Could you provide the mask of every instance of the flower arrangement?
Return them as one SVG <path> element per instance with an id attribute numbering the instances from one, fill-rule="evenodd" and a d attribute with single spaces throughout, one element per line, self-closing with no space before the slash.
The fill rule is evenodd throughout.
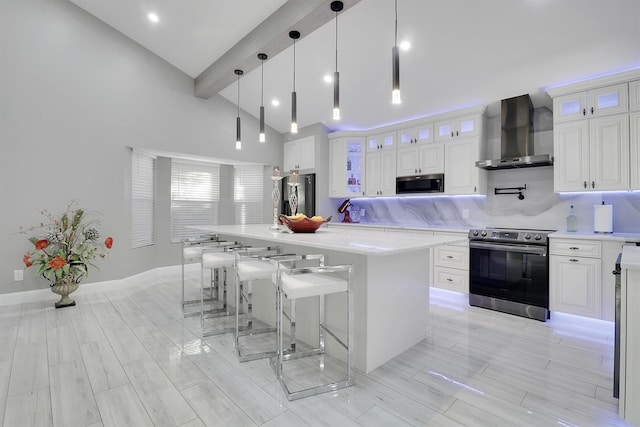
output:
<path id="1" fill-rule="evenodd" d="M 26 267 L 37 266 L 36 274 L 50 281 L 51 287 L 57 281 L 63 278 L 70 278 L 77 283 L 87 276 L 89 266 L 97 267 L 92 263 L 96 256 L 105 257 L 113 244 L 113 237 L 107 237 L 103 242 L 99 241 L 100 237 L 98 220 L 87 215 L 83 209 L 76 207 L 76 201 L 70 203 L 62 215 L 55 215 L 47 210 L 42 210 L 41 214 L 47 218 L 48 222 L 26 229 L 20 228 L 19 232 L 24 234 L 38 230 L 38 234 L 29 238 L 34 247 L 24 255 L 23 260 Z"/>

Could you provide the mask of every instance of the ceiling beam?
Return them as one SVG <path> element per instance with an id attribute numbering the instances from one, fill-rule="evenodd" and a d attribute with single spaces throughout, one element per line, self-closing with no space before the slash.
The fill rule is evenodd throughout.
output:
<path id="1" fill-rule="evenodd" d="M 335 17 L 335 13 L 330 8 L 331 1 L 323 0 L 288 0 L 287 2 L 243 38 L 199 75 L 195 80 L 195 96 L 204 99 L 209 99 L 236 80 L 234 69 L 242 69 L 246 74 L 261 65 L 261 61 L 257 57 L 257 53 L 266 53 L 269 57 L 273 57 L 293 44 L 289 36 L 289 31 L 298 30 L 303 38 Z M 362 0 L 343 0 L 344 7 L 343 12 Z"/>

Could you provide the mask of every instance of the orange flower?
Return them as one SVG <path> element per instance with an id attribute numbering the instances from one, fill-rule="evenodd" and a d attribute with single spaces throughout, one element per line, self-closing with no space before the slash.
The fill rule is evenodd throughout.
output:
<path id="1" fill-rule="evenodd" d="M 35 243 L 35 246 L 37 250 L 41 250 L 47 248 L 49 243 L 47 240 L 43 239 L 39 240 Z"/>
<path id="2" fill-rule="evenodd" d="M 113 238 L 111 237 L 107 237 L 104 242 L 107 249 L 111 249 L 113 244 Z"/>
<path id="3" fill-rule="evenodd" d="M 62 257 L 58 256 L 48 262 L 48 266 L 53 269 L 59 269 L 63 268 L 66 264 L 66 262 Z"/>
<path id="4" fill-rule="evenodd" d="M 32 260 L 31 262 L 30 256 L 29 254 L 25 254 L 23 258 L 23 262 L 27 268 L 33 265 Z"/>

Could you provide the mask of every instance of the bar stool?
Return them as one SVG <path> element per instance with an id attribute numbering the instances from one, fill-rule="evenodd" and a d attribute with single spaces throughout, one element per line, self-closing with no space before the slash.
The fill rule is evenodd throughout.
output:
<path id="1" fill-rule="evenodd" d="M 274 247 L 248 248 L 235 251 L 236 295 L 235 345 L 239 361 L 243 362 L 276 356 L 277 352 L 275 346 L 277 339 L 275 327 L 253 328 L 253 282 L 257 280 L 270 279 L 277 270 L 276 260 L 280 257 L 292 256 L 291 254 L 285 255 L 281 253 L 281 247 Z M 271 350 L 265 351 L 256 351 L 250 352 L 242 349 L 240 338 L 259 335 L 273 332 L 274 344 Z M 246 302 L 247 308 L 245 325 L 240 326 L 240 315 L 243 311 L 243 307 Z"/>
<path id="2" fill-rule="evenodd" d="M 228 284 L 227 280 L 228 274 L 228 268 L 233 268 L 235 264 L 235 250 L 244 249 L 249 248 L 240 242 L 233 242 L 233 244 L 225 244 L 218 247 L 206 247 L 202 249 L 201 264 L 201 310 L 200 312 L 202 337 L 216 335 L 235 331 L 235 326 L 231 326 L 220 328 L 212 328 L 208 329 L 205 325 L 205 319 L 223 317 L 229 317 L 232 313 L 228 309 Z M 210 288 L 215 288 L 215 298 L 205 298 L 205 292 L 208 288 L 205 285 L 205 270 L 210 270 L 211 283 Z M 214 302 L 221 302 L 221 307 L 214 308 Z M 219 290 L 222 287 L 222 296 L 220 299 Z M 209 302 L 209 306 L 205 309 L 205 302 Z M 220 273 L 222 273 L 222 280 L 220 280 Z"/>
<path id="3" fill-rule="evenodd" d="M 181 269 L 181 306 L 184 317 L 189 317 L 198 315 L 198 312 L 187 312 L 187 307 L 193 304 L 200 303 L 200 298 L 187 300 L 185 298 L 185 265 L 200 262 L 201 258 L 202 248 L 208 245 L 219 244 L 220 241 L 217 235 L 210 235 L 196 238 L 189 238 L 181 240 L 182 246 Z M 213 289 L 206 289 L 212 293 Z"/>
<path id="4" fill-rule="evenodd" d="M 352 367 L 353 319 L 353 303 L 351 289 L 352 265 L 344 265 L 308 267 L 297 267 L 295 261 L 286 260 L 278 263 L 278 269 L 274 279 L 277 286 L 278 298 L 277 302 L 278 318 L 277 322 L 278 330 L 278 339 L 275 366 L 276 375 L 286 396 L 289 401 L 348 387 L 354 385 Z M 293 302 L 300 298 L 319 297 L 319 334 L 318 347 L 307 351 L 287 354 L 282 350 L 284 341 L 283 334 L 284 298 Z M 299 358 L 322 355 L 321 370 L 325 370 L 325 332 L 335 340 L 346 352 L 345 376 L 339 380 L 316 385 L 299 390 L 291 391 L 290 383 L 297 380 L 290 375 L 285 375 L 284 369 L 285 363 L 292 363 Z M 347 299 L 346 328 L 346 342 L 340 339 L 325 323 L 325 296 L 336 293 L 346 293 Z"/>

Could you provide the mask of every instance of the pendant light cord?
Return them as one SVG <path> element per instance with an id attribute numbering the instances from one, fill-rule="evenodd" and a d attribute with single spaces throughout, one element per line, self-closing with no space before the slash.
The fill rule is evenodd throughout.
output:
<path id="1" fill-rule="evenodd" d="M 240 98 L 240 86 L 239 82 L 240 78 L 240 74 L 237 74 L 237 115 L 239 118 L 240 114 L 239 100 Z"/>
<path id="2" fill-rule="evenodd" d="M 295 86 L 296 78 L 296 51 L 295 47 L 296 41 L 294 37 L 293 42 L 293 92 L 295 92 L 295 90 L 296 84 Z"/>
<path id="3" fill-rule="evenodd" d="M 397 46 L 397 37 L 398 21 L 397 2 L 397 0 L 395 0 L 395 46 Z"/>
<path id="4" fill-rule="evenodd" d="M 338 70 L 338 13 L 336 10 L 336 14 L 335 23 L 336 23 L 335 30 L 335 61 L 336 73 Z"/>
<path id="5" fill-rule="evenodd" d="M 261 68 L 261 106 L 265 105 L 264 104 L 264 59 L 262 59 Z"/>

